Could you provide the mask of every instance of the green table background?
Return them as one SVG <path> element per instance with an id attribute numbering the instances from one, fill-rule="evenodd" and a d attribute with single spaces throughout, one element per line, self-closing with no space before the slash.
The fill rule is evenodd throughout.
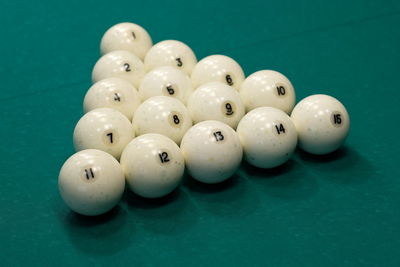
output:
<path id="1" fill-rule="evenodd" d="M 1 1 L 0 8 L 1 93 L 0 98 L 1 129 L 0 136 L 0 266 L 29 265 L 119 265 L 230 266 L 258 265 L 279 266 L 400 266 L 400 207 L 399 136 L 400 5 L 398 1 L 206 1 L 147 1 Z M 211 54 L 221 53 L 232 57 L 240 63 L 247 75 L 262 69 L 274 69 L 286 74 L 295 86 L 298 100 L 315 93 L 331 94 L 341 100 L 347 107 L 352 119 L 351 131 L 344 147 L 332 155 L 317 158 L 297 151 L 292 160 L 282 167 L 274 170 L 259 170 L 243 164 L 234 179 L 217 186 L 204 186 L 187 179 L 176 193 L 159 201 L 149 201 L 127 194 L 119 206 L 109 214 L 96 218 L 77 216 L 64 205 L 58 193 L 57 180 L 60 167 L 73 152 L 72 139 L 73 128 L 82 114 L 82 99 L 90 84 L 91 70 L 99 55 L 98 48 L 101 36 L 108 27 L 122 21 L 136 22 L 146 28 L 155 42 L 167 39 L 178 39 L 192 47 L 199 59 Z"/>

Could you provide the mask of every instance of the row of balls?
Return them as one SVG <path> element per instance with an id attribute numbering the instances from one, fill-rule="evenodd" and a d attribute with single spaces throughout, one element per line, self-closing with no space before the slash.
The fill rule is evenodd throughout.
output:
<path id="1" fill-rule="evenodd" d="M 295 91 L 290 81 L 279 72 L 268 70 L 257 71 L 245 79 L 243 71 L 239 64 L 228 56 L 216 55 L 207 57 L 198 62 L 192 50 L 182 42 L 169 40 L 153 45 L 148 32 L 138 25 L 130 23 L 121 23 L 112 27 L 104 34 L 100 47 L 103 55 L 94 66 L 92 75 L 93 85 L 87 92 L 83 102 L 85 115 L 79 120 L 75 128 L 73 138 L 76 151 L 62 166 L 59 177 L 59 188 L 62 198 L 73 211 L 86 215 L 99 215 L 112 209 L 119 201 L 127 184 L 134 193 L 147 198 L 158 198 L 171 193 L 181 182 L 185 169 L 192 178 L 204 183 L 219 183 L 231 177 L 239 167 L 243 157 L 251 165 L 261 168 L 273 168 L 283 164 L 291 157 L 297 145 L 309 153 L 326 155 L 340 147 L 348 134 L 350 122 L 346 108 L 336 99 L 326 95 L 315 95 L 305 98 L 295 106 Z"/>

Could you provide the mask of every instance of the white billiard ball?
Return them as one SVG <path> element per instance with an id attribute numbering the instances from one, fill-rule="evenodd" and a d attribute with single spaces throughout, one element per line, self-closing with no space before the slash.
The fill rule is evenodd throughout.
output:
<path id="1" fill-rule="evenodd" d="M 96 63 L 93 69 L 92 74 L 92 80 L 94 83 L 107 78 L 114 77 L 121 78 L 126 80 L 133 84 L 137 88 L 138 88 L 142 79 L 145 74 L 143 62 L 136 56 L 132 52 L 125 51 L 119 50 L 121 51 L 113 51 L 102 56 Z"/>
<path id="2" fill-rule="evenodd" d="M 296 97 L 294 88 L 290 81 L 281 73 L 271 70 L 263 70 L 254 73 L 247 77 L 243 83 L 240 90 L 240 94 L 247 112 L 256 108 L 265 106 L 278 108 L 278 109 L 282 110 L 288 114 L 290 114 L 295 104 Z"/>
<path id="3" fill-rule="evenodd" d="M 134 137 L 134 130 L 132 125 L 125 115 L 116 110 L 108 108 L 98 108 L 100 109 L 95 109 L 85 114 L 78 122 L 75 128 L 73 136 L 74 145 L 76 151 L 87 149 L 96 149 L 104 151 L 119 159 L 123 149 Z"/>
<path id="4" fill-rule="evenodd" d="M 245 109 L 241 99 L 239 93 L 231 87 L 221 82 L 210 82 L 199 87 L 194 91 L 189 99 L 187 107 L 188 107 L 189 113 L 194 123 L 207 120 L 215 120 L 223 122 L 235 129 L 237 126 L 240 120 L 245 114 Z"/>
<path id="5" fill-rule="evenodd" d="M 282 111 L 271 107 L 260 107 L 251 111 L 244 116 L 238 125 L 237 132 L 244 150 L 245 160 L 252 165 L 261 168 L 274 168 L 284 163 L 292 156 L 297 144 L 297 135 L 295 126 L 288 115 Z"/>
<path id="6" fill-rule="evenodd" d="M 97 108 L 112 108 L 117 110 L 124 114 L 131 121 L 134 112 L 137 108 L 141 102 L 139 94 L 136 88 L 132 84 L 125 80 L 118 78 L 107 78 L 96 83 L 90 87 L 85 96 L 83 105 L 85 113 Z"/>
<path id="7" fill-rule="evenodd" d="M 139 92 L 142 101 L 146 100 L 151 97 L 156 96 L 168 96 L 173 97 L 180 100 L 182 103 L 186 104 L 188 98 L 193 91 L 191 80 L 188 75 L 184 72 L 173 67 L 169 66 L 163 66 L 155 69 L 146 74 L 143 79 L 139 88 Z"/>
<path id="8" fill-rule="evenodd" d="M 102 55 L 106 54 L 113 51 L 119 50 L 123 50 L 128 51 L 134 54 L 142 60 L 143 60 L 145 56 L 148 51 L 152 46 L 152 40 L 150 36 L 146 30 L 140 26 L 136 24 L 132 23 L 120 23 L 113 26 L 106 31 L 102 38 L 100 46 L 100 50 Z"/>
<path id="9" fill-rule="evenodd" d="M 174 40 L 166 40 L 160 42 L 156 44 L 150 49 L 146 55 L 144 60 L 145 68 L 147 72 L 155 68 L 163 66 L 171 66 L 181 70 L 190 75 L 193 69 L 197 62 L 197 58 L 191 48 L 182 42 Z"/>
<path id="10" fill-rule="evenodd" d="M 63 165 L 59 174 L 58 184 L 60 193 L 65 203 L 74 211 L 83 215 L 93 216 L 105 213 L 117 205 L 124 191 L 125 185 L 125 178 L 121 166 L 115 158 L 108 154 L 102 151 L 93 149 L 88 149 L 76 153 L 69 158 Z"/>
<path id="11" fill-rule="evenodd" d="M 121 165 L 124 172 L 128 186 L 133 192 L 143 197 L 150 198 L 155 198 L 162 197 L 170 193 L 180 184 L 184 171 L 184 160 L 181 151 L 174 141 L 160 134 L 144 134 L 132 140 L 123 151 L 121 158 Z"/>
<path id="12" fill-rule="evenodd" d="M 198 123 L 188 130 L 182 140 L 181 149 L 188 172 L 193 178 L 201 182 L 212 184 L 221 182 L 232 176 L 238 168 L 241 162 L 243 152 L 238 135 L 233 129 L 226 124 L 218 121 L 209 120 Z"/>
<path id="13" fill-rule="evenodd" d="M 343 144 L 348 134 L 350 126 L 350 120 L 348 112 L 341 102 L 331 96 L 325 95 L 312 95 L 301 100 L 295 107 L 292 112 L 291 117 L 296 127 L 299 138 L 299 147 L 312 154 L 322 155 L 323 154 L 327 154 L 336 150 Z"/>
<path id="14" fill-rule="evenodd" d="M 178 100 L 174 98 L 165 96 L 154 96 L 143 102 L 137 109 L 134 115 L 133 122 L 137 136 L 149 133 L 158 133 L 167 136 L 179 145 L 183 136 L 192 125 L 192 121 L 189 115 L 187 108 Z"/>
<path id="15" fill-rule="evenodd" d="M 245 78 L 243 70 L 237 62 L 231 58 L 223 55 L 212 55 L 203 59 L 197 63 L 192 72 L 191 76 L 194 88 L 196 88 L 201 85 L 209 82 L 216 81 L 221 82 L 233 87 L 237 90 L 240 90 L 241 85 Z"/>

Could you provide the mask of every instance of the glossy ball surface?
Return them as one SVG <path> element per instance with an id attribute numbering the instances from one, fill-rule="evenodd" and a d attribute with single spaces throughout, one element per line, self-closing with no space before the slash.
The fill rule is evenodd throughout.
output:
<path id="1" fill-rule="evenodd" d="M 128 51 L 134 54 L 142 60 L 148 51 L 152 46 L 152 40 L 150 36 L 146 30 L 137 24 L 125 22 L 126 23 L 120 23 L 113 26 L 106 31 L 101 40 L 100 49 L 102 55 L 106 54 L 113 51 L 121 50 Z"/>
<path id="2" fill-rule="evenodd" d="M 239 123 L 237 130 L 243 148 L 246 161 L 252 165 L 261 168 L 274 168 L 286 162 L 292 156 L 297 144 L 297 136 L 296 129 L 289 116 L 282 111 L 271 107 L 261 107 L 253 110 L 246 114 Z"/>
<path id="3" fill-rule="evenodd" d="M 301 100 L 295 107 L 292 112 L 291 117 L 297 129 L 299 137 L 299 147 L 312 154 L 316 154 L 318 155 L 331 153 L 339 148 L 344 142 L 348 134 L 350 126 L 350 120 L 348 112 L 341 102 L 331 96 L 325 95 L 312 95 Z"/>
<path id="4" fill-rule="evenodd" d="M 183 71 L 187 74 L 190 75 L 193 69 L 197 62 L 197 58 L 191 48 L 182 42 L 174 40 L 166 40 L 158 43 L 153 46 L 148 52 L 144 60 L 145 68 L 147 72 L 161 66 L 171 66 Z"/>
<path id="5" fill-rule="evenodd" d="M 130 121 L 121 112 L 108 108 L 98 108 L 100 109 L 95 109 L 85 114 L 78 122 L 74 130 L 73 139 L 76 152 L 77 151 L 88 149 L 96 149 L 104 151 L 119 159 L 123 149 L 134 137 L 134 130 Z"/>
<path id="6" fill-rule="evenodd" d="M 96 83 L 90 87 L 85 96 L 83 105 L 85 113 L 98 108 L 111 108 L 117 110 L 122 113 L 130 120 L 132 119 L 134 111 L 135 111 L 141 102 L 139 94 L 135 87 L 130 83 L 125 80 L 118 78 L 107 78 Z"/>
<path id="7" fill-rule="evenodd" d="M 139 93 L 141 97 L 142 101 L 144 101 L 154 96 L 168 96 L 173 97 L 179 100 L 185 104 L 192 93 L 193 89 L 190 78 L 182 71 L 170 66 L 166 66 L 162 67 L 159 67 L 151 71 L 145 75 L 143 79 L 139 88 Z"/>
<path id="8" fill-rule="evenodd" d="M 133 122 L 137 136 L 149 133 L 158 133 L 167 136 L 179 145 L 183 136 L 192 125 L 192 121 L 189 115 L 187 108 L 178 100 L 170 97 L 162 96 L 156 96 L 148 99 L 141 104 L 137 109 L 134 115 Z"/>
<path id="9" fill-rule="evenodd" d="M 240 90 L 241 85 L 245 78 L 243 70 L 237 62 L 231 58 L 223 55 L 212 55 L 202 59 L 202 60 L 197 63 L 192 72 L 191 78 L 193 83 L 194 89 L 206 83 L 214 81 L 221 82 L 233 87 L 237 90 Z"/>
<path id="10" fill-rule="evenodd" d="M 187 107 L 188 107 L 189 113 L 194 123 L 207 120 L 216 120 L 227 124 L 235 130 L 240 120 L 245 115 L 245 109 L 241 99 L 239 93 L 231 87 L 223 83 L 217 82 L 210 82 L 198 87 L 193 93 L 189 99 Z"/>
<path id="11" fill-rule="evenodd" d="M 69 158 L 63 165 L 59 173 L 58 184 L 60 193 L 65 203 L 74 211 L 83 215 L 93 216 L 105 213 L 117 205 L 124 191 L 125 185 L 125 179 L 120 165 L 116 159 L 110 155 L 102 151 L 92 149 L 88 149 L 76 153 Z"/>
<path id="12" fill-rule="evenodd" d="M 170 193 L 180 184 L 184 171 L 184 160 L 181 151 L 174 141 L 160 134 L 144 134 L 131 141 L 124 150 L 121 157 L 121 165 L 124 171 L 127 182 L 130 189 L 137 194 L 143 197 L 150 198 L 156 198 L 164 196 Z"/>
<path id="13" fill-rule="evenodd" d="M 284 111 L 285 113 L 290 114 L 295 104 L 296 99 L 294 87 L 288 79 L 282 74 L 278 72 L 270 70 L 263 70 L 254 73 L 247 77 L 241 86 L 240 93 L 241 97 L 246 108 L 246 113 L 258 107 L 274 107 Z"/>
<path id="14" fill-rule="evenodd" d="M 92 74 L 92 80 L 94 83 L 107 78 L 114 77 L 124 79 L 128 81 L 137 88 L 139 87 L 141 81 L 145 74 L 143 62 L 136 56 L 131 52 L 119 50 L 120 51 L 113 51 L 102 56 L 96 63 L 93 69 Z"/>
<path id="15" fill-rule="evenodd" d="M 221 182 L 232 176 L 238 168 L 241 162 L 243 152 L 238 135 L 232 128 L 222 122 L 209 120 L 201 122 L 190 128 L 182 139 L 181 150 L 185 159 L 185 164 L 190 175 L 195 179 L 201 182 L 212 184 Z"/>

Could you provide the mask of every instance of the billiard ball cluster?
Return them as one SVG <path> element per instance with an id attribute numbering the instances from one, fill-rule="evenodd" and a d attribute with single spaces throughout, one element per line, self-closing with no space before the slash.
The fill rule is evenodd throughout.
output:
<path id="1" fill-rule="evenodd" d="M 246 78 L 240 65 L 231 58 L 221 55 L 211 55 L 198 62 L 191 48 L 179 41 L 169 40 L 153 44 L 148 32 L 138 25 L 130 23 L 121 23 L 110 28 L 102 38 L 100 48 L 103 55 L 94 66 L 92 74 L 93 85 L 87 92 L 83 102 L 85 115 L 78 121 L 73 134 L 74 145 L 77 152 L 68 159 L 62 167 L 59 176 L 59 190 L 64 201 L 75 212 L 86 215 L 97 215 L 107 212 L 117 204 L 123 194 L 126 184 L 135 194 L 148 198 L 159 198 L 172 192 L 181 182 L 185 169 L 192 178 L 204 183 L 219 183 L 231 177 L 239 167 L 243 157 L 249 164 L 261 168 L 273 168 L 283 164 L 291 157 L 297 145 L 307 152 L 320 155 L 329 153 L 339 148 L 346 138 L 349 128 L 349 116 L 344 106 L 335 98 L 325 95 L 312 95 L 302 100 L 295 107 L 295 91 L 290 81 L 281 73 L 270 70 L 262 70 L 254 73 Z"/>

